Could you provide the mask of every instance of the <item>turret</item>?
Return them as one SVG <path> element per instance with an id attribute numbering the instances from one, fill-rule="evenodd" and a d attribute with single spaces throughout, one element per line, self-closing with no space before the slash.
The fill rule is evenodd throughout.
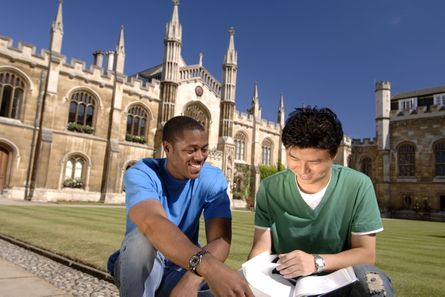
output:
<path id="1" fill-rule="evenodd" d="M 125 55 L 124 35 L 124 28 L 122 25 L 120 32 L 118 43 L 116 49 L 116 56 L 115 58 L 116 62 L 115 69 L 116 73 L 124 73 Z"/>
<path id="2" fill-rule="evenodd" d="M 55 19 L 52 24 L 51 30 L 51 34 L 50 49 L 52 52 L 61 53 L 62 42 L 63 38 L 63 30 L 62 9 L 62 0 L 59 0 L 58 6 L 58 10 Z"/>
<path id="3" fill-rule="evenodd" d="M 223 87 L 221 96 L 223 101 L 230 101 L 235 102 L 236 88 L 237 64 L 237 53 L 235 49 L 234 40 L 235 29 L 232 26 L 229 30 L 229 42 L 227 50 L 224 58 L 223 71 Z"/>
<path id="4" fill-rule="evenodd" d="M 391 88 L 391 85 L 389 81 L 378 81 L 375 86 L 376 106 L 376 131 L 377 145 L 378 149 L 383 150 L 390 150 L 389 129 L 390 118 L 391 96 L 390 92 Z"/>
<path id="5" fill-rule="evenodd" d="M 232 137 L 233 131 L 233 120 L 235 108 L 236 88 L 237 64 L 237 53 L 235 49 L 234 40 L 234 35 L 235 31 L 232 26 L 229 30 L 229 42 L 225 57 L 224 56 L 223 71 L 223 82 L 221 96 L 221 101 L 220 108 L 221 112 L 220 121 L 220 126 L 219 137 Z"/>
<path id="6" fill-rule="evenodd" d="M 182 31 L 182 27 L 179 21 L 179 16 L 178 12 L 179 0 L 173 0 L 173 11 L 171 19 L 166 25 L 166 31 L 164 41 L 164 50 L 163 71 L 162 80 L 177 83 L 179 78 L 179 63 L 181 55 Z"/>
<path id="7" fill-rule="evenodd" d="M 159 120 L 161 124 L 165 122 L 174 116 L 177 90 L 179 79 L 179 64 L 181 57 L 182 27 L 179 21 L 178 10 L 179 0 L 173 0 L 173 11 L 171 19 L 169 23 L 167 23 L 164 41 L 164 53 L 162 69 L 161 88 L 160 92 L 161 106 Z"/>

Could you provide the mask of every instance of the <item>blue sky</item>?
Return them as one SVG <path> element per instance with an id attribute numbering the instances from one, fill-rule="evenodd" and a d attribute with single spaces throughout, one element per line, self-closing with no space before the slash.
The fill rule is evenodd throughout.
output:
<path id="1" fill-rule="evenodd" d="M 286 113 L 303 104 L 329 107 L 335 111 L 343 123 L 345 133 L 354 138 L 375 137 L 375 108 L 374 85 L 377 80 L 389 80 L 392 84 L 392 94 L 445 84 L 445 1 L 439 0 L 283 0 L 279 1 L 251 0 L 181 0 L 179 8 L 179 15 L 183 30 L 182 54 L 187 64 L 197 64 L 199 52 L 204 54 L 203 64 L 218 80 L 222 78 L 221 68 L 228 41 L 228 28 L 235 27 L 235 45 L 238 55 L 237 106 L 239 111 L 246 111 L 251 102 L 254 82 L 258 82 L 263 117 L 269 120 L 276 120 L 280 94 L 284 94 Z M 74 58 L 85 61 L 90 66 L 94 50 L 110 50 L 115 48 L 121 25 L 125 27 L 126 62 L 125 73 L 131 74 L 161 63 L 162 59 L 165 25 L 171 17 L 172 5 L 170 0 L 64 0 L 63 5 L 64 37 L 62 51 L 69 59 Z M 0 13 L 0 34 L 14 39 L 14 46 L 19 41 L 36 45 L 38 51 L 48 47 L 50 27 L 57 9 L 57 0 L 1 0 Z"/>

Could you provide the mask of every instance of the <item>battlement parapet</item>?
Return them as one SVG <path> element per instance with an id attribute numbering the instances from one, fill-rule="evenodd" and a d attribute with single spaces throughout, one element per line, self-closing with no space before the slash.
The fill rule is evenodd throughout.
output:
<path id="1" fill-rule="evenodd" d="M 391 85 L 390 81 L 377 81 L 375 85 L 375 89 L 376 93 L 378 91 L 385 90 L 389 90 L 391 89 Z"/>
<path id="2" fill-rule="evenodd" d="M 239 111 L 235 111 L 235 117 L 236 117 L 240 120 L 246 120 L 252 122 L 253 122 L 253 116 L 251 114 L 244 112 Z"/>
<path id="3" fill-rule="evenodd" d="M 190 80 L 192 79 L 201 78 L 204 84 L 206 84 L 209 88 L 211 90 L 218 96 L 222 96 L 221 95 L 222 84 L 215 78 L 210 74 L 208 70 L 203 67 L 199 65 L 189 65 L 191 66 L 182 67 L 179 72 L 181 82 L 182 81 Z"/>
<path id="4" fill-rule="evenodd" d="M 16 47 L 14 44 L 13 39 L 0 35 L 0 54 L 4 55 L 9 57 L 11 61 L 24 61 L 28 63 L 33 66 L 39 65 L 44 68 L 48 64 L 49 56 L 49 50 L 43 49 L 37 54 L 37 49 L 34 45 L 22 42 L 19 42 Z M 64 57 L 59 55 L 59 59 L 61 56 L 62 60 Z"/>
<path id="5" fill-rule="evenodd" d="M 48 68 L 50 56 L 52 62 L 61 65 L 58 69 L 60 73 L 65 75 L 72 79 L 77 78 L 87 82 L 92 82 L 102 86 L 107 85 L 111 88 L 115 72 L 111 71 L 94 64 L 89 65 L 84 61 L 74 58 L 68 63 L 65 55 L 57 53 L 51 54 L 48 49 L 42 49 L 38 54 L 36 46 L 27 43 L 19 42 L 15 48 L 13 38 L 11 38 L 0 35 L 0 55 L 7 56 L 13 63 L 17 61 L 31 65 L 33 67 L 38 66 L 42 68 Z M 125 84 L 124 91 L 129 93 L 138 94 L 142 97 L 154 98 L 158 98 L 159 81 L 153 80 L 151 83 L 123 75 Z M 116 75 L 122 76 L 120 73 Z"/>
<path id="6" fill-rule="evenodd" d="M 407 120 L 412 119 L 425 118 L 429 118 L 439 116 L 445 116 L 445 105 L 432 105 L 430 106 L 422 106 L 412 109 L 398 110 L 394 110 L 390 112 L 390 120 L 393 121 Z"/>
<path id="7" fill-rule="evenodd" d="M 266 126 L 266 127 L 278 130 L 280 129 L 280 127 L 278 123 L 265 119 L 261 119 L 261 125 Z"/>
<path id="8" fill-rule="evenodd" d="M 353 138 L 352 141 L 352 145 L 357 146 L 372 146 L 376 144 L 376 139 L 375 137 L 373 138 L 362 138 L 364 139 L 357 138 Z"/>

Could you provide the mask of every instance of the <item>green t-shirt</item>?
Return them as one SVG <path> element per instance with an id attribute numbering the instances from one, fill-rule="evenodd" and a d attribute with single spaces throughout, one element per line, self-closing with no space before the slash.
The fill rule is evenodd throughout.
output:
<path id="1" fill-rule="evenodd" d="M 365 175 L 352 169 L 338 165 L 333 165 L 331 180 L 320 203 L 315 209 L 311 209 L 302 198 L 298 190 L 294 173 L 289 170 L 278 173 L 263 180 L 260 185 L 256 198 L 255 226 L 271 228 L 272 240 L 272 248 L 274 253 L 285 253 L 298 249 L 308 253 L 331 254 L 340 252 L 351 248 L 351 234 L 358 233 L 370 233 L 379 232 L 383 230 L 380 214 L 373 186 L 369 178 Z"/>

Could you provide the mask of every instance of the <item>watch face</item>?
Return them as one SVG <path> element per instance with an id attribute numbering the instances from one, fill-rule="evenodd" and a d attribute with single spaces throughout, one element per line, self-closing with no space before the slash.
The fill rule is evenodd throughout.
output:
<path id="1" fill-rule="evenodd" d="M 200 262 L 200 257 L 196 255 L 195 254 L 192 258 L 191 256 L 189 263 L 191 267 L 193 267 L 197 266 Z"/>
<path id="2" fill-rule="evenodd" d="M 203 92 L 203 88 L 200 86 L 196 86 L 195 91 L 195 92 L 197 96 L 202 96 Z"/>

